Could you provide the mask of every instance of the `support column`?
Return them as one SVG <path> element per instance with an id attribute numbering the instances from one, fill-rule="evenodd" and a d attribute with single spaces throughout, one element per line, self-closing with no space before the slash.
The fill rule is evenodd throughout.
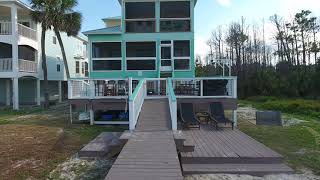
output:
<path id="1" fill-rule="evenodd" d="M 13 97 L 12 95 L 13 99 L 12 101 L 13 103 L 13 109 L 15 110 L 19 110 L 19 79 L 17 78 L 13 78 L 13 84 L 12 82 L 13 88 L 12 87 L 13 91 Z"/>
<path id="2" fill-rule="evenodd" d="M 63 102 L 62 101 L 62 81 L 58 81 L 58 85 L 59 95 L 59 103 Z"/>
<path id="3" fill-rule="evenodd" d="M 6 80 L 6 106 L 10 106 L 11 104 L 11 94 L 10 89 L 11 91 L 10 83 L 11 85 L 10 80 Z"/>
<path id="4" fill-rule="evenodd" d="M 17 8 L 15 4 L 11 6 L 11 13 L 12 31 L 12 38 L 13 36 L 12 43 L 12 69 L 15 76 L 17 76 L 19 72 L 18 55 L 18 24 Z"/>
<path id="5" fill-rule="evenodd" d="M 41 91 L 41 86 L 40 79 L 37 79 L 36 82 L 36 101 L 38 106 L 42 105 L 41 104 L 41 96 L 40 91 L 41 93 L 40 89 Z"/>

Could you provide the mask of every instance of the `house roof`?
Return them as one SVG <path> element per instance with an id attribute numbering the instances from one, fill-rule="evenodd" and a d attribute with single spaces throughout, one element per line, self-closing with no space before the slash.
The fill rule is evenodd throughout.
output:
<path id="1" fill-rule="evenodd" d="M 120 19 L 121 21 L 121 16 L 116 16 L 112 17 L 109 17 L 101 19 L 104 21 L 107 20 L 116 20 Z"/>
<path id="2" fill-rule="evenodd" d="M 118 0 L 119 3 L 122 4 L 122 0 Z M 197 1 L 198 0 L 194 0 L 196 6 Z M 128 1 L 130 0 L 126 0 Z"/>
<path id="3" fill-rule="evenodd" d="M 100 29 L 93 30 L 84 32 L 82 33 L 86 35 L 99 34 L 121 34 L 121 26 L 115 26 L 113 27 L 108 27 Z"/>

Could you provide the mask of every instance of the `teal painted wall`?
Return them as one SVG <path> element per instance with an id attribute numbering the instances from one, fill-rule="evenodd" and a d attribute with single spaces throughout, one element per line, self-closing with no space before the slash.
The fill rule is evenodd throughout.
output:
<path id="1" fill-rule="evenodd" d="M 89 42 L 89 52 L 90 78 L 125 78 L 129 77 L 138 78 L 156 78 L 160 77 L 160 41 L 165 40 L 190 40 L 190 65 L 191 67 L 189 71 L 173 71 L 173 77 L 195 77 L 195 64 L 194 41 L 194 0 L 190 0 L 191 4 L 191 32 L 183 32 L 163 33 L 159 32 L 160 22 L 160 1 L 158 0 L 156 2 L 156 33 L 125 33 L 125 25 L 124 21 L 125 13 L 124 15 L 125 9 L 124 3 L 122 6 L 122 34 L 113 34 L 91 35 L 88 36 Z M 156 69 L 155 71 L 126 71 L 126 42 L 136 42 L 139 41 L 153 41 L 157 42 L 157 47 L 156 52 L 157 56 Z M 122 42 L 122 71 L 92 71 L 91 46 L 91 42 Z"/>

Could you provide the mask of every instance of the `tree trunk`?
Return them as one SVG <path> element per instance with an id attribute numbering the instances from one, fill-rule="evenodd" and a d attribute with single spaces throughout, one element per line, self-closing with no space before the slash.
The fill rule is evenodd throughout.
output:
<path id="1" fill-rule="evenodd" d="M 70 78 L 69 67 L 68 69 L 68 64 L 65 51 L 61 36 L 59 31 L 55 28 L 54 29 L 55 33 L 57 37 L 60 47 L 62 53 L 64 64 L 65 69 L 67 78 L 68 79 Z"/>
<path id="2" fill-rule="evenodd" d="M 301 37 L 302 43 L 303 53 L 302 51 L 303 55 L 303 64 L 306 65 L 306 52 L 305 41 L 304 37 L 305 39 L 304 35 L 304 31 L 301 31 Z"/>
<path id="3" fill-rule="evenodd" d="M 42 66 L 44 82 L 44 108 L 48 109 L 49 107 L 49 98 L 48 81 L 47 63 L 46 56 L 45 38 L 46 36 L 46 29 L 44 25 L 42 25 L 41 43 L 41 48 L 42 62 Z"/>

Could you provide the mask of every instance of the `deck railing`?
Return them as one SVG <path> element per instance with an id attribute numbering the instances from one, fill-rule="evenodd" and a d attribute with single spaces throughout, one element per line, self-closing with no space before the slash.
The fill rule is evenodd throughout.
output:
<path id="1" fill-rule="evenodd" d="M 165 78 L 147 78 L 146 81 L 147 88 L 146 89 L 146 93 L 148 97 L 151 97 L 155 96 L 157 97 L 161 96 L 165 97 L 167 94 L 167 79 Z"/>
<path id="2" fill-rule="evenodd" d="M 12 23 L 10 22 L 0 22 L 0 35 L 11 35 L 12 33 Z"/>
<path id="3" fill-rule="evenodd" d="M 90 98 L 91 93 L 90 88 L 90 84 L 88 80 L 71 80 L 73 81 L 68 81 L 68 95 L 69 99 L 75 99 L 79 98 L 80 99 L 85 98 Z"/>
<path id="4" fill-rule="evenodd" d="M 146 80 L 140 80 L 139 84 L 138 84 L 133 93 L 129 98 L 129 128 L 130 130 L 134 130 L 137 123 L 138 118 L 143 105 L 146 94 Z"/>
<path id="5" fill-rule="evenodd" d="M 178 98 L 237 98 L 237 78 L 235 77 L 213 77 L 209 78 L 176 78 L 172 80 L 173 82 L 173 86 L 175 94 Z"/>
<path id="6" fill-rule="evenodd" d="M 30 39 L 37 41 L 37 30 L 35 30 L 31 28 L 18 23 L 18 31 L 19 35 L 23 36 Z"/>
<path id="7" fill-rule="evenodd" d="M 128 79 L 109 79 L 107 80 L 94 80 L 92 81 L 94 89 L 94 98 L 98 99 L 101 98 L 127 98 L 129 93 L 129 83 Z"/>
<path id="8" fill-rule="evenodd" d="M 11 72 L 12 70 L 12 58 L 1 58 L 0 61 L 0 72 Z"/>
<path id="9" fill-rule="evenodd" d="M 170 111 L 171 118 L 171 122 L 172 130 L 177 130 L 177 101 L 172 84 L 172 79 L 168 79 L 167 88 L 168 86 L 168 96 Z"/>
<path id="10" fill-rule="evenodd" d="M 20 59 L 19 60 L 19 71 L 22 72 L 36 73 L 37 71 L 37 62 L 28 60 Z"/>

